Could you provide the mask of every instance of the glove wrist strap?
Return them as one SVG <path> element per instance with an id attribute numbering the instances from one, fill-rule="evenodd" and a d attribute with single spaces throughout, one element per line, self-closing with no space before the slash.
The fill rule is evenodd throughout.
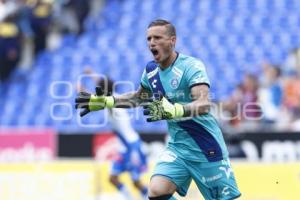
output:
<path id="1" fill-rule="evenodd" d="M 113 108 L 115 104 L 115 100 L 113 96 L 107 96 L 106 99 L 106 107 L 109 108 Z"/>
<path id="2" fill-rule="evenodd" d="M 184 109 L 183 105 L 179 104 L 180 103 L 176 103 L 174 104 L 175 108 L 175 118 L 183 117 L 184 115 Z"/>

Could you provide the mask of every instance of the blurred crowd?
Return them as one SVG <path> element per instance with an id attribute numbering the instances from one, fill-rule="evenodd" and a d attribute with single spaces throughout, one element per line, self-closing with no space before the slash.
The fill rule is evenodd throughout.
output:
<path id="1" fill-rule="evenodd" d="M 288 55 L 285 62 L 279 65 L 266 62 L 261 65 L 261 74 L 245 74 L 243 80 L 225 100 L 218 103 L 216 113 L 223 126 L 229 130 L 228 132 L 252 131 L 258 130 L 281 130 L 300 131 L 300 48 L 294 48 Z M 91 9 L 98 9 L 94 2 L 101 2 L 101 0 L 0 0 L 0 83 L 6 81 L 22 59 L 29 55 L 24 56 L 26 47 L 31 47 L 31 61 L 42 51 L 47 48 L 49 35 L 55 32 L 61 34 L 71 33 L 79 36 L 84 30 L 84 22 L 87 16 L 91 13 Z"/>
<path id="2" fill-rule="evenodd" d="M 89 13 L 92 0 L 60 0 L 56 1 L 52 0 L 0 0 L 0 64 L 0 82 L 6 81 L 14 70 L 20 63 L 22 59 L 28 59 L 29 56 L 28 66 L 34 58 L 42 51 L 47 48 L 49 35 L 52 33 L 67 33 L 82 34 L 84 27 L 84 21 Z"/>
<path id="3" fill-rule="evenodd" d="M 245 74 L 242 81 L 234 90 L 228 99 L 223 102 L 219 103 L 218 115 L 220 120 L 224 127 L 228 129 L 228 132 L 237 131 L 246 131 L 248 132 L 260 130 L 264 131 L 280 131 L 284 130 L 295 131 L 300 131 L 300 48 L 294 48 L 289 54 L 285 62 L 280 65 L 271 64 L 266 62 L 261 65 L 261 74 Z"/>

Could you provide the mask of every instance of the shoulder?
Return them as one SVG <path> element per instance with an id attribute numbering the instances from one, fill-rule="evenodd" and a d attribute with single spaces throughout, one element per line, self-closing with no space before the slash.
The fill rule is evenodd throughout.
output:
<path id="1" fill-rule="evenodd" d="M 151 61 L 149 61 L 146 65 L 146 72 L 148 73 L 154 70 L 158 67 L 158 64 L 153 60 Z"/>
<path id="2" fill-rule="evenodd" d="M 183 55 L 185 54 L 180 54 L 179 60 L 180 62 L 180 66 L 185 70 L 198 70 L 202 71 L 205 70 L 205 66 L 203 62 L 199 59 L 191 56 Z"/>

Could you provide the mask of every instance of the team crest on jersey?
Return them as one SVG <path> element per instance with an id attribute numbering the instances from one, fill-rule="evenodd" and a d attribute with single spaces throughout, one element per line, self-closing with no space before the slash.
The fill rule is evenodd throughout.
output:
<path id="1" fill-rule="evenodd" d="M 176 77 L 172 79 L 170 83 L 171 83 L 171 87 L 174 89 L 176 89 L 177 88 L 179 84 L 179 79 L 178 81 L 177 77 Z"/>

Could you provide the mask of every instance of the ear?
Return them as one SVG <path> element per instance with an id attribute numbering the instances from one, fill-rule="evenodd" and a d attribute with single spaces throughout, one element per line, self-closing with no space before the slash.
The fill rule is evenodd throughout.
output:
<path id="1" fill-rule="evenodd" d="M 175 48 L 176 42 L 176 36 L 171 36 L 171 39 L 172 47 Z"/>

